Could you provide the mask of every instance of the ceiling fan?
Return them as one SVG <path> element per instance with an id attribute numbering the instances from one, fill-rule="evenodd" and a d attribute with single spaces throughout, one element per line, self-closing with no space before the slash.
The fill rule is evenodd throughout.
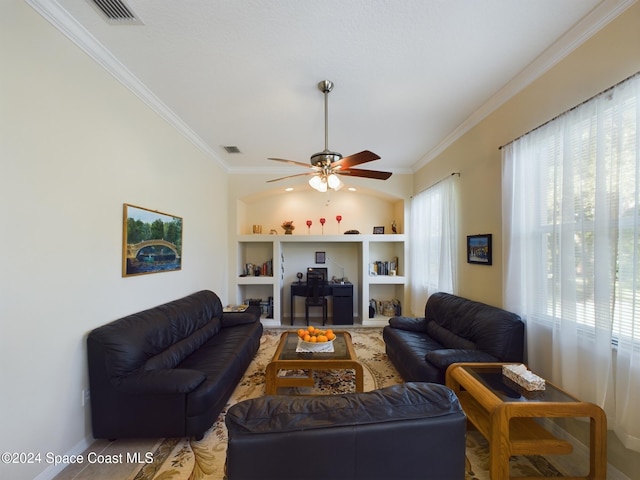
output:
<path id="1" fill-rule="evenodd" d="M 277 158 L 269 158 L 269 160 L 277 161 L 308 168 L 313 171 L 283 177 L 267 181 L 268 183 L 299 176 L 313 176 L 308 182 L 313 188 L 323 193 L 329 188 L 338 189 L 343 185 L 337 175 L 345 175 L 383 180 L 388 179 L 393 173 L 380 171 L 352 168 L 353 166 L 380 159 L 379 155 L 367 150 L 345 157 L 328 149 L 328 94 L 332 91 L 334 84 L 328 80 L 324 80 L 318 83 L 318 88 L 324 95 L 325 119 L 325 147 L 323 151 L 313 154 L 310 158 L 310 165 L 296 161 Z"/>

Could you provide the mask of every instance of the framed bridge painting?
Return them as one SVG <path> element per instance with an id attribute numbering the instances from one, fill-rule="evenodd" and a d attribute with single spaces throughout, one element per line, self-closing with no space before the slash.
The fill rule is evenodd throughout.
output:
<path id="1" fill-rule="evenodd" d="M 123 227 L 123 260 L 122 265 L 123 277 L 153 273 L 180 270 L 182 254 L 182 232 L 183 222 L 182 218 L 172 215 L 127 204 L 124 204 Z"/>

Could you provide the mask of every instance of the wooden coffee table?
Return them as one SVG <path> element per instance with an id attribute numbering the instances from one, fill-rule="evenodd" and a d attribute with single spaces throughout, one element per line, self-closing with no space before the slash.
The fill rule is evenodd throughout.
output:
<path id="1" fill-rule="evenodd" d="M 283 333 L 273 358 L 266 368 L 266 395 L 275 395 L 280 387 L 291 387 L 314 386 L 313 371 L 320 370 L 342 370 L 351 369 L 355 370 L 357 392 L 363 392 L 363 366 L 357 361 L 350 334 L 345 331 L 335 331 L 334 352 L 296 352 L 298 337 L 296 332 L 287 332 Z M 306 370 L 308 375 L 292 377 L 279 376 L 280 370 Z"/>
<path id="2" fill-rule="evenodd" d="M 468 418 L 489 442 L 490 464 L 490 475 L 493 480 L 509 479 L 509 458 L 513 455 L 556 454 L 569 454 L 574 449 L 569 442 L 557 438 L 533 418 L 556 417 L 581 417 L 590 418 L 590 470 L 588 476 L 571 478 L 606 479 L 606 417 L 602 409 L 594 404 L 580 401 L 548 382 L 544 391 L 529 392 L 501 375 L 502 363 L 458 363 L 450 366 L 446 373 L 446 385 L 455 392 Z"/>

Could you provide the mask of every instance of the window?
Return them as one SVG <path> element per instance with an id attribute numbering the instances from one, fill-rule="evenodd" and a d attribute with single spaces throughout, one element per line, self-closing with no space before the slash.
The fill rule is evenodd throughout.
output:
<path id="1" fill-rule="evenodd" d="M 640 73 L 573 109 L 503 148 L 503 227 L 506 258 L 505 295 L 507 308 L 520 313 L 527 323 L 527 339 L 530 365 L 573 394 L 604 407 L 616 431 L 627 447 L 640 451 L 640 415 L 633 413 L 633 392 L 640 390 L 640 181 Z"/>
<path id="2" fill-rule="evenodd" d="M 410 254 L 412 261 L 412 266 L 410 270 L 411 308 L 416 315 L 423 314 L 426 301 L 431 294 L 440 291 L 451 293 L 455 293 L 455 277 L 457 261 L 456 206 L 456 177 L 452 175 L 413 197 L 411 205 Z"/>

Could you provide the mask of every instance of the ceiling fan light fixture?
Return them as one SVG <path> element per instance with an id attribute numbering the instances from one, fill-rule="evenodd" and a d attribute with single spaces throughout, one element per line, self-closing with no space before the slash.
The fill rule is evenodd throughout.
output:
<path id="1" fill-rule="evenodd" d="M 325 179 L 320 176 L 317 175 L 312 177 L 309 181 L 309 185 L 316 190 L 320 192 L 326 192 L 327 190 L 327 183 Z"/>
<path id="2" fill-rule="evenodd" d="M 334 174 L 330 174 L 327 178 L 327 183 L 329 188 L 331 188 L 335 190 L 339 188 L 341 186 L 341 182 L 338 176 Z"/>

